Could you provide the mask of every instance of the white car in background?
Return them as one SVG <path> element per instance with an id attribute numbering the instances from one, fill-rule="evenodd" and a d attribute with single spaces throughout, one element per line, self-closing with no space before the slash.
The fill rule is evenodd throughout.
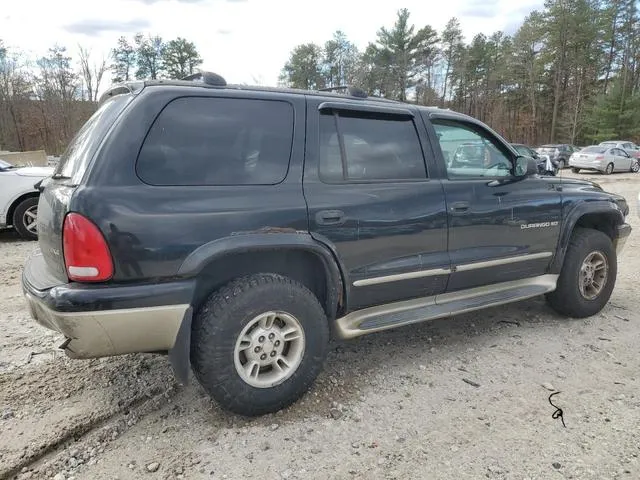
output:
<path id="1" fill-rule="evenodd" d="M 602 145 L 586 147 L 579 151 L 572 154 L 569 160 L 569 165 L 575 174 L 582 170 L 598 171 L 606 174 L 610 174 L 616 172 L 638 172 L 640 169 L 640 165 L 638 161 L 623 149 L 606 145 Z"/>
<path id="2" fill-rule="evenodd" d="M 40 192 L 34 185 L 53 174 L 53 167 L 16 167 L 0 159 L 0 228 L 13 226 L 22 238 L 33 240 L 37 239 L 37 222 L 36 224 L 39 196 Z"/>

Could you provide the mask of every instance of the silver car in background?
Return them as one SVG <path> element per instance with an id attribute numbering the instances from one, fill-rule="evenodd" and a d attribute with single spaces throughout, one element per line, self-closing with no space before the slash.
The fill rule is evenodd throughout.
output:
<path id="1" fill-rule="evenodd" d="M 599 146 L 603 146 L 611 148 L 614 147 L 623 149 L 633 157 L 640 160 L 640 148 L 635 143 L 628 141 L 618 141 L 612 140 L 614 141 L 605 141 L 600 143 Z"/>
<path id="2" fill-rule="evenodd" d="M 624 150 L 620 148 L 607 146 L 590 146 L 572 154 L 569 160 L 569 165 L 574 173 L 577 173 L 581 170 L 599 171 L 608 174 L 616 172 L 638 172 L 640 166 L 637 160 Z"/>

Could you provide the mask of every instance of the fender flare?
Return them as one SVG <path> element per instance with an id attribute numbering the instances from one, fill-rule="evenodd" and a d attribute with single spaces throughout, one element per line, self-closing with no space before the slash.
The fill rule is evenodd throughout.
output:
<path id="1" fill-rule="evenodd" d="M 617 204 L 613 201 L 601 200 L 596 201 L 587 201 L 579 202 L 570 208 L 563 221 L 560 235 L 553 260 L 550 267 L 551 273 L 560 273 L 572 233 L 577 223 L 581 217 L 587 214 L 598 214 L 614 218 L 616 226 L 624 223 L 624 215 Z"/>
<path id="2" fill-rule="evenodd" d="M 178 270 L 177 275 L 183 277 L 195 277 L 211 262 L 230 254 L 235 254 L 262 251 L 294 249 L 314 253 L 323 263 L 327 280 L 327 311 L 335 312 L 340 298 L 344 293 L 345 280 L 343 275 L 344 269 L 337 257 L 336 252 L 324 243 L 314 239 L 308 232 L 277 232 L 272 233 L 243 233 L 221 238 L 205 244 L 195 249 L 183 262 Z"/>

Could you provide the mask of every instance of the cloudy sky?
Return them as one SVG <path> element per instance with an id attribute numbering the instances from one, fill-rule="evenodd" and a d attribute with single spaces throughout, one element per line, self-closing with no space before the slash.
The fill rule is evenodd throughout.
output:
<path id="1" fill-rule="evenodd" d="M 451 16 L 458 16 L 468 40 L 478 32 L 490 33 L 499 29 L 512 33 L 532 9 L 541 7 L 544 0 L 430 0 L 380 1 L 374 8 L 372 0 L 84 0 L 1 0 L 0 17 L 0 37 L 7 45 L 20 48 L 34 57 L 41 55 L 54 43 L 65 46 L 75 55 L 78 43 L 91 49 L 94 56 L 107 55 L 120 35 L 132 36 L 136 32 L 154 33 L 168 39 L 181 36 L 195 42 L 204 60 L 203 68 L 222 74 L 231 83 L 241 83 L 275 85 L 281 68 L 294 45 L 307 42 L 323 43 L 339 28 L 361 48 L 375 38 L 376 31 L 382 26 L 392 26 L 397 10 L 406 6 L 412 14 L 411 19 L 417 28 L 429 24 L 439 32 Z"/>

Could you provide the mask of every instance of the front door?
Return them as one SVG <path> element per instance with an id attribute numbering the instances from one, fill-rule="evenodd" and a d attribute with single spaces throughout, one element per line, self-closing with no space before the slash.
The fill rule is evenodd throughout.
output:
<path id="1" fill-rule="evenodd" d="M 446 178 L 443 182 L 446 198 L 449 222 L 448 250 L 452 264 L 452 271 L 447 291 L 451 291 L 531 277 L 546 273 L 556 247 L 561 225 L 561 195 L 552 184 L 537 176 L 517 178 L 513 175 L 513 167 L 516 157 L 500 138 L 481 124 L 473 121 L 461 121 L 443 112 L 430 119 L 443 154 L 450 159 L 446 169 Z"/>
<path id="2" fill-rule="evenodd" d="M 433 295 L 444 292 L 449 273 L 449 260 L 447 252 L 447 219 L 443 189 L 440 181 L 430 179 L 428 173 L 433 168 L 433 157 L 423 124 L 415 121 L 411 107 L 395 107 L 339 101 L 327 102 L 320 98 L 309 98 L 304 180 L 304 194 L 307 201 L 310 231 L 315 238 L 332 245 L 343 266 L 350 310 L 397 301 Z"/>

